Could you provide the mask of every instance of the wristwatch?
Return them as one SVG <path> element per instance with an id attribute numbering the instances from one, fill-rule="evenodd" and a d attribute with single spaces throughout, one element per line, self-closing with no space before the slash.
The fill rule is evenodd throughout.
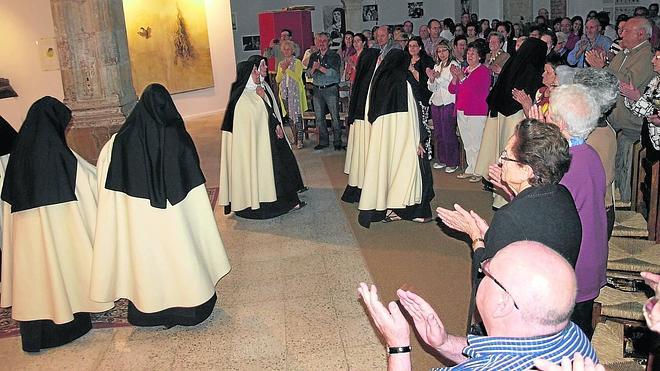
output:
<path id="1" fill-rule="evenodd" d="M 411 346 L 405 346 L 401 347 L 388 347 L 387 349 L 387 353 L 390 355 L 395 354 L 406 353 L 410 353 L 411 351 Z"/>

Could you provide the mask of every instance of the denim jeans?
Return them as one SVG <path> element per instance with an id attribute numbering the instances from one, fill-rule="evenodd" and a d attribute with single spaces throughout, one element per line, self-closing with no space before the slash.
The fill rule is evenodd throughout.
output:
<path id="1" fill-rule="evenodd" d="M 340 119 L 339 121 L 339 104 L 338 85 L 337 85 L 322 89 L 315 86 L 313 90 L 313 102 L 316 119 L 315 120 L 319 135 L 319 145 L 329 145 L 329 136 L 326 123 L 325 112 L 329 111 L 332 119 L 333 135 L 333 141 L 335 146 L 342 146 Z"/>

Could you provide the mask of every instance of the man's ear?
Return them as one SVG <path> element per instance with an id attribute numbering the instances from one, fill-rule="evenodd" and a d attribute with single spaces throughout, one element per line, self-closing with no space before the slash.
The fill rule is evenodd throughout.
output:
<path id="1" fill-rule="evenodd" d="M 500 318 L 508 317 L 515 308 L 512 297 L 507 293 L 502 291 L 499 293 L 494 295 L 492 307 L 493 311 L 491 315 L 494 319 Z"/>

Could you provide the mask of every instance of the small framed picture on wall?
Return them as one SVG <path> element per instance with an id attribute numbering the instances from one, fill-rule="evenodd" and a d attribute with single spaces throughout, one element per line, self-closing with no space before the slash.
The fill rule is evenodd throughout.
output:
<path id="1" fill-rule="evenodd" d="M 378 13 L 378 5 L 374 4 L 372 5 L 365 5 L 363 6 L 363 10 L 362 17 L 364 22 L 376 22 L 379 20 Z"/>
<path id="2" fill-rule="evenodd" d="M 245 35 L 247 36 L 242 36 L 242 39 L 243 51 L 256 51 L 260 50 L 260 36 L 258 35 Z"/>

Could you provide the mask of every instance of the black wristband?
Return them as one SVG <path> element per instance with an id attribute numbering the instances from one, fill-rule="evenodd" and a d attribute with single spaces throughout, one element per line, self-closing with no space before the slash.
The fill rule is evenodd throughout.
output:
<path id="1" fill-rule="evenodd" d="M 411 346 L 405 346 L 403 347 L 388 347 L 388 351 L 387 349 L 388 354 L 392 354 L 407 353 L 411 352 Z"/>

